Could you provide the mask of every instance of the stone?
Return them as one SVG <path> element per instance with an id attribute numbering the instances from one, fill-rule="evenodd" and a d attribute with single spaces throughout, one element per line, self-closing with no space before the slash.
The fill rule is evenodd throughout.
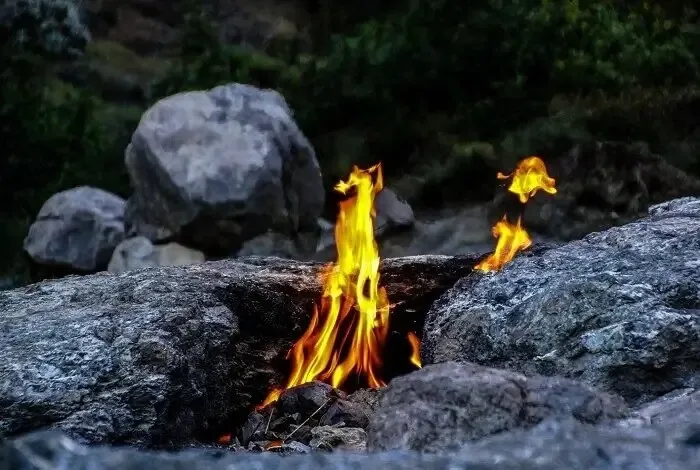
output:
<path id="1" fill-rule="evenodd" d="M 335 470 L 382 470 L 389 468 L 396 470 L 434 470 L 453 469 L 506 470 L 534 469 L 541 470 L 626 470 L 687 470 L 695 468 L 700 457 L 700 446 L 685 439 L 680 440 L 667 437 L 662 429 L 651 427 L 623 429 L 615 427 L 595 427 L 572 419 L 561 422 L 547 421 L 531 429 L 504 433 L 476 443 L 466 443 L 457 453 L 435 454 L 406 451 L 388 451 L 367 454 L 358 452 L 336 451 L 331 453 L 315 452 L 304 455 L 279 456 L 272 453 L 231 452 L 208 449 L 190 449 L 178 452 L 153 452 L 126 447 L 84 446 L 55 431 L 36 432 L 25 436 L 0 442 L 0 470 L 38 470 L 47 469 L 94 470 L 140 470 L 146 468 L 156 468 L 160 470 L 222 470 L 245 469 L 286 470 L 323 470 L 331 468 Z"/>
<path id="2" fill-rule="evenodd" d="M 237 257 L 256 256 L 272 256 L 291 259 L 297 259 L 301 257 L 304 250 L 300 250 L 294 239 L 287 235 L 270 231 L 245 241 L 236 255 Z"/>
<path id="3" fill-rule="evenodd" d="M 325 383 L 317 381 L 305 383 L 283 391 L 279 398 L 276 406 L 279 412 L 285 414 L 299 413 L 303 416 L 308 416 L 315 412 L 320 408 L 329 404 L 330 399 L 333 395 L 333 388 L 329 385 Z"/>
<path id="4" fill-rule="evenodd" d="M 130 231 L 159 240 L 175 241 L 200 250 L 210 256 L 225 256 L 238 250 L 244 242 L 270 230 L 291 235 L 317 233 L 317 220 L 322 210 L 325 198 L 319 165 L 314 150 L 292 117 L 292 111 L 283 97 L 275 91 L 232 82 L 206 91 L 183 92 L 160 100 L 145 112 L 126 150 L 125 162 L 134 191 L 127 222 Z"/>
<path id="5" fill-rule="evenodd" d="M 493 369 L 468 363 L 447 362 L 427 366 L 417 371 L 394 379 L 382 394 L 377 410 L 371 414 L 368 432 L 368 445 L 371 450 L 413 450 L 425 452 L 457 451 L 465 442 L 478 440 L 488 436 L 515 429 L 532 427 L 547 419 L 572 417 L 583 422 L 594 424 L 624 417 L 628 410 L 620 398 L 606 394 L 574 381 L 559 378 L 529 377 L 510 371 Z"/>
<path id="6" fill-rule="evenodd" d="M 506 207 L 514 207 L 523 212 L 523 223 L 526 228 L 557 239 L 570 240 L 578 239 L 590 233 L 626 223 L 646 214 L 649 206 L 680 197 L 700 195 L 700 179 L 686 173 L 675 167 L 663 156 L 653 153 L 646 143 L 608 142 L 591 142 L 583 144 L 578 144 L 560 157 L 546 162 L 550 176 L 556 178 L 557 195 L 538 194 L 523 207 L 514 194 L 502 190 L 496 197 L 491 210 L 490 221 L 494 222 L 502 217 Z M 507 173 L 511 169 L 501 169 Z"/>
<path id="7" fill-rule="evenodd" d="M 341 399 L 337 399 L 332 402 L 326 411 L 322 416 L 320 420 L 320 425 L 325 426 L 336 425 L 342 423 L 348 427 L 366 428 L 369 423 L 369 417 L 370 411 L 367 407 L 353 401 Z"/>
<path id="8" fill-rule="evenodd" d="M 252 441 L 262 440 L 264 437 L 265 428 L 267 420 L 262 414 L 257 411 L 253 411 L 248 416 L 245 422 L 239 431 L 239 440 L 243 446 L 247 446 Z"/>
<path id="9" fill-rule="evenodd" d="M 427 315 L 421 346 L 423 364 L 456 360 L 467 361 L 498 368 L 512 369 L 527 374 L 556 375 L 580 380 L 601 390 L 621 395 L 634 407 L 681 387 L 700 388 L 700 242 L 700 198 L 682 198 L 651 207 L 649 216 L 629 224 L 589 235 L 583 239 L 527 255 L 520 255 L 498 272 L 465 277 L 433 304 Z"/>
<path id="10" fill-rule="evenodd" d="M 379 237 L 393 231 L 410 228 L 415 222 L 415 215 L 410 205 L 404 200 L 398 197 L 396 193 L 390 188 L 383 188 L 375 197 L 374 205 L 376 213 L 375 224 L 375 236 Z"/>
<path id="11" fill-rule="evenodd" d="M 106 268 L 114 249 L 124 238 L 124 217 L 125 201 L 118 196 L 94 187 L 81 186 L 54 194 L 42 206 L 24 241 L 23 248 L 33 262 L 43 266 L 64 268 L 78 272 L 95 272 Z"/>
<path id="12" fill-rule="evenodd" d="M 174 242 L 155 246 L 148 238 L 141 236 L 127 239 L 116 246 L 106 270 L 113 273 L 119 273 L 147 267 L 166 266 L 175 266 L 199 263 L 205 262 L 205 255 L 200 251 L 186 247 Z"/>
<path id="13" fill-rule="evenodd" d="M 351 427 L 319 426 L 311 430 L 311 436 L 310 447 L 320 449 L 331 450 L 335 449 L 351 451 L 365 451 L 367 446 L 367 434 L 364 429 Z"/>
<path id="14" fill-rule="evenodd" d="M 315 303 L 323 290 L 318 277 L 323 265 L 270 258 L 247 258 L 181 266 L 159 267 L 117 274 L 103 273 L 79 277 L 73 276 L 0 292 L 0 436 L 10 436 L 45 427 L 59 428 L 83 442 L 126 444 L 155 447 L 176 447 L 197 441 L 212 442 L 233 431 L 231 423 L 243 422 L 253 407 L 262 402 L 269 389 L 285 384 L 288 372 L 287 352 L 308 326 Z M 383 261 L 379 269 L 392 306 L 392 315 L 414 321 L 422 317 L 432 302 L 458 279 L 470 271 L 477 259 L 466 257 L 413 257 Z"/>
<path id="15" fill-rule="evenodd" d="M 691 426 L 700 425 L 700 390 L 691 388 L 684 388 L 675 390 L 657 399 L 643 405 L 634 410 L 628 418 L 622 420 L 619 424 L 625 426 L 636 426 L 657 425 L 672 431 L 686 429 Z"/>

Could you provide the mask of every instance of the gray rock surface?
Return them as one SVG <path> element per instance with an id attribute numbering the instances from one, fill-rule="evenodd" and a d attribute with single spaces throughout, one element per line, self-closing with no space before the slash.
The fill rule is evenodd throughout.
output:
<path id="1" fill-rule="evenodd" d="M 630 416 L 620 422 L 621 425 L 630 426 L 660 425 L 666 429 L 678 431 L 695 424 L 700 424 L 700 390 L 691 388 L 685 388 L 676 390 L 641 406 L 632 412 Z"/>
<path id="2" fill-rule="evenodd" d="M 129 230 L 153 239 L 172 239 L 210 254 L 226 255 L 238 249 L 243 242 L 270 229 L 286 233 L 316 233 L 316 221 L 323 207 L 324 194 L 320 169 L 314 150 L 293 119 L 292 111 L 282 96 L 274 90 L 263 90 L 247 85 L 233 83 L 208 90 L 181 93 L 160 100 L 145 113 L 127 148 L 125 160 L 134 191 L 127 214 Z"/>
<path id="3" fill-rule="evenodd" d="M 114 194 L 90 186 L 82 186 L 60 192 L 50 197 L 41 208 L 24 241 L 24 249 L 31 259 L 39 265 L 70 269 L 75 271 L 92 272 L 104 269 L 107 265 L 114 249 L 124 238 L 124 219 L 125 201 Z"/>
<path id="4" fill-rule="evenodd" d="M 505 433 L 473 444 L 467 443 L 458 452 L 447 454 L 424 454 L 408 451 L 394 451 L 366 454 L 354 452 L 313 452 L 309 454 L 284 457 L 271 454 L 226 452 L 221 450 L 196 449 L 173 453 L 158 453 L 125 448 L 85 447 L 56 432 L 38 432 L 0 444 L 0 470 L 140 470 L 148 468 L 163 470 L 366 470 L 442 470 L 447 469 L 486 470 L 689 470 L 697 468 L 700 451 L 696 434 L 692 429 L 686 430 L 676 438 L 669 438 L 662 429 L 654 427 L 620 429 L 613 427 L 596 427 L 573 420 L 559 421 L 547 421 L 530 430 Z"/>
<path id="5" fill-rule="evenodd" d="M 378 408 L 371 416 L 368 430 L 369 448 L 375 450 L 413 450 L 427 452 L 457 451 L 465 442 L 478 440 L 491 435 L 518 428 L 529 428 L 549 418 L 573 418 L 591 424 L 624 417 L 627 411 L 624 401 L 618 397 L 603 393 L 577 382 L 555 377 L 528 377 L 514 372 L 494 369 L 467 363 L 446 362 L 427 366 L 417 371 L 394 379 L 382 393 Z"/>
<path id="6" fill-rule="evenodd" d="M 375 235 L 378 236 L 384 235 L 391 231 L 404 229 L 412 227 L 415 221 L 415 215 L 410 205 L 404 200 L 399 198 L 395 192 L 389 188 L 385 188 L 376 195 L 374 205 L 376 213 L 375 224 Z"/>
<path id="7" fill-rule="evenodd" d="M 82 277 L 72 276 L 0 293 L 0 436 L 14 435 L 50 425 L 88 442 L 127 443 L 149 446 L 175 446 L 199 439 L 214 441 L 262 400 L 271 386 L 279 386 L 287 379 L 287 351 L 308 326 L 314 304 L 321 292 L 318 277 L 320 265 L 272 258 L 251 258 L 178 267 L 152 268 L 115 275 L 104 273 Z M 405 322 L 424 313 L 438 296 L 471 270 L 475 260 L 467 257 L 415 257 L 383 261 L 381 283 L 387 288 L 393 315 Z"/>
<path id="8" fill-rule="evenodd" d="M 427 316 L 421 351 L 424 363 L 461 360 L 528 373 L 555 375 L 578 379 L 602 390 L 620 394 L 634 406 L 678 387 L 700 387 L 700 198 L 683 198 L 651 207 L 649 217 L 554 248 L 517 257 L 500 272 L 468 277 L 460 281 L 434 304 Z"/>
<path id="9" fill-rule="evenodd" d="M 205 262 L 205 255 L 200 251 L 186 247 L 174 242 L 158 245 L 154 245 L 147 237 L 137 236 L 123 241 L 115 248 L 107 268 L 110 273 L 119 273 L 147 267 L 166 266 L 175 266 Z"/>

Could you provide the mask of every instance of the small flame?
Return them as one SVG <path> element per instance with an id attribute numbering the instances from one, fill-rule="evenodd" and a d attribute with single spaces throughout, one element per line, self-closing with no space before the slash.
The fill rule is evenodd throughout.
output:
<path id="1" fill-rule="evenodd" d="M 420 341 L 416 334 L 412 332 L 408 332 L 407 337 L 411 347 L 412 353 L 411 352 L 410 362 L 418 368 L 422 368 L 422 365 L 420 355 Z"/>
<path id="2" fill-rule="evenodd" d="M 220 445 L 230 445 L 232 441 L 232 437 L 231 434 L 224 434 L 218 438 L 217 443 Z"/>
<path id="3" fill-rule="evenodd" d="M 380 353 L 388 332 L 389 302 L 384 288 L 379 287 L 379 269 L 380 259 L 373 226 L 375 196 L 383 187 L 381 163 L 364 171 L 354 166 L 347 181 L 341 181 L 335 186 L 335 190 L 346 196 L 353 189 L 353 195 L 341 202 L 335 229 L 335 237 L 337 249 L 337 261 L 320 273 L 324 288 L 320 308 L 315 307 L 310 325 L 288 354 L 292 361 L 292 372 L 284 389 L 316 380 L 324 381 L 339 389 L 348 377 L 353 374 L 363 377 L 370 388 L 378 388 L 385 385 L 377 373 L 381 363 Z M 278 399 L 282 391 L 275 388 L 258 408 L 262 408 Z"/>
<path id="4" fill-rule="evenodd" d="M 280 449 L 284 444 L 285 443 L 281 440 L 274 440 L 269 442 L 264 446 L 264 450 L 269 451 Z"/>
<path id="5" fill-rule="evenodd" d="M 538 190 L 542 190 L 550 194 L 556 194 L 555 180 L 548 175 L 545 164 L 542 159 L 536 156 L 531 156 L 522 160 L 512 174 L 505 175 L 499 171 L 497 175 L 497 179 L 504 179 L 513 178 L 508 190 L 518 196 L 521 203 L 525 203 L 536 194 Z"/>
<path id="6" fill-rule="evenodd" d="M 520 217 L 515 225 L 510 224 L 505 216 L 492 228 L 492 234 L 497 240 L 497 244 L 494 252 L 485 259 L 475 266 L 475 269 L 485 272 L 497 271 L 514 258 L 517 253 L 531 246 L 532 242 L 526 230 L 522 228 Z"/>

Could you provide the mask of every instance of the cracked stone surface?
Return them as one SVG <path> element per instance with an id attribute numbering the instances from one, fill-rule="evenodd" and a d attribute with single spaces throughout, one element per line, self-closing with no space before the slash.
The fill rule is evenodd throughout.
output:
<path id="1" fill-rule="evenodd" d="M 371 415 L 368 433 L 368 447 L 373 450 L 413 450 L 425 452 L 455 451 L 468 441 L 473 441 L 509 430 L 532 427 L 546 419 L 572 417 L 584 423 L 595 424 L 625 416 L 628 409 L 621 398 L 597 391 L 576 381 L 553 377 L 528 377 L 514 372 L 494 369 L 467 363 L 446 362 L 427 366 L 420 370 L 394 379 L 382 393 L 377 410 Z"/>
<path id="2" fill-rule="evenodd" d="M 288 363 L 285 358 L 291 344 L 304 332 L 321 289 L 318 279 L 320 265 L 272 258 L 250 258 L 186 266 L 153 268 L 114 275 L 104 273 L 81 277 L 73 276 L 0 292 L 0 437 L 20 434 L 46 427 L 60 428 L 81 441 L 92 443 L 125 443 L 156 447 L 182 446 L 198 439 L 214 441 L 262 400 L 271 386 L 279 386 L 286 378 Z M 381 265 L 382 279 L 392 303 L 392 312 L 407 326 L 423 316 L 432 302 L 458 279 L 470 272 L 476 260 L 469 257 L 426 256 L 387 260 Z"/>
<path id="3" fill-rule="evenodd" d="M 681 387 L 699 388 L 700 384 L 700 216 L 700 198 L 682 198 L 653 206 L 648 217 L 626 225 L 591 234 L 580 240 L 534 254 L 519 256 L 498 273 L 465 277 L 435 302 L 427 316 L 421 351 L 424 364 L 460 360 L 532 374 L 553 375 L 580 380 L 602 390 L 622 395 L 633 407 Z"/>

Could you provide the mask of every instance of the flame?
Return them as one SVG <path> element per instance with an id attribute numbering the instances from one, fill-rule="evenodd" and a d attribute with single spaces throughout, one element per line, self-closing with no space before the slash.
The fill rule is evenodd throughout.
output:
<path id="1" fill-rule="evenodd" d="M 221 445 L 230 445 L 232 441 L 232 437 L 231 434 L 224 434 L 218 438 L 217 443 Z"/>
<path id="2" fill-rule="evenodd" d="M 498 271 L 507 263 L 513 259 L 516 254 L 532 245 L 532 242 L 526 230 L 522 228 L 520 217 L 515 225 L 510 224 L 505 216 L 492 228 L 492 234 L 497 240 L 497 244 L 494 252 L 485 259 L 475 266 L 475 269 L 487 272 Z"/>
<path id="3" fill-rule="evenodd" d="M 412 353 L 411 352 L 410 362 L 418 368 L 422 368 L 422 365 L 420 357 L 420 341 L 416 334 L 412 332 L 408 332 L 407 337 L 411 347 Z"/>
<path id="4" fill-rule="evenodd" d="M 370 388 L 379 388 L 385 384 L 377 373 L 381 363 L 380 353 L 388 332 L 389 302 L 384 288 L 379 287 L 379 252 L 374 236 L 373 220 L 375 216 L 374 205 L 375 196 L 383 188 L 383 180 L 381 163 L 366 170 L 354 166 L 347 181 L 340 181 L 334 189 L 344 195 L 353 194 L 341 203 L 335 229 L 337 261 L 323 270 L 320 277 L 324 287 L 320 308 L 315 307 L 310 325 L 300 339 L 294 344 L 287 357 L 292 359 L 292 372 L 284 389 L 316 380 L 324 381 L 339 389 L 351 374 L 363 376 Z M 274 388 L 258 408 L 262 408 L 277 400 L 282 391 Z"/>
<path id="5" fill-rule="evenodd" d="M 550 194 L 556 194 L 555 180 L 548 175 L 545 164 L 542 159 L 536 156 L 530 156 L 520 161 L 513 173 L 506 175 L 498 171 L 497 179 L 504 179 L 513 178 L 508 190 L 518 196 L 521 203 L 525 203 L 536 194 L 538 190 L 542 190 Z"/>

